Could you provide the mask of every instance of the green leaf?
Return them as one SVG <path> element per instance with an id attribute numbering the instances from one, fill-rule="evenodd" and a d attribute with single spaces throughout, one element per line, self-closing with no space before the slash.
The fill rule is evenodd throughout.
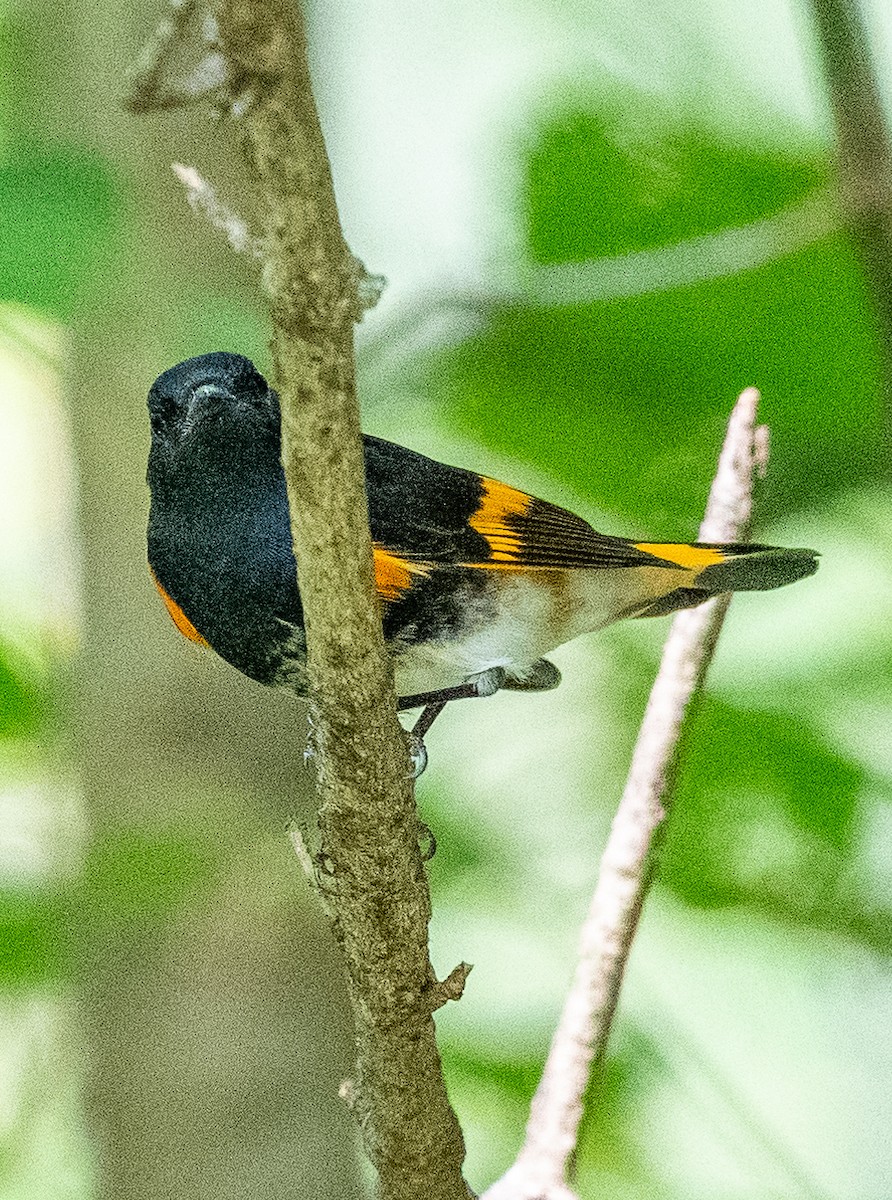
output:
<path id="1" fill-rule="evenodd" d="M 551 115 L 537 131 L 527 160 L 524 202 L 530 251 L 535 261 L 549 263 L 617 255 L 666 245 L 773 215 L 829 180 L 827 165 L 812 154 L 791 155 L 723 140 L 718 131 L 675 120 L 671 114 L 655 109 L 641 94 L 593 102 L 593 107 L 575 106 Z"/>
<path id="2" fill-rule="evenodd" d="M 0 239 L 0 300 L 16 301 L 47 310 L 63 318 L 71 317 L 89 281 L 100 276 L 107 263 L 118 204 L 109 168 L 101 159 L 82 149 L 28 145 L 14 146 L 0 166 L 0 211 L 3 215 L 3 235 Z"/>
<path id="3" fill-rule="evenodd" d="M 7 892 L 0 894 L 0 983 L 5 987 L 32 987 L 58 977 L 66 969 L 69 949 L 68 932 L 65 920 L 65 908 L 58 897 L 52 894 Z"/>
<path id="4" fill-rule="evenodd" d="M 37 668 L 0 641 L 0 738 L 23 737 L 31 736 L 37 732 L 45 720 L 47 707 L 47 699 L 44 683 Z"/>
<path id="5" fill-rule="evenodd" d="M 840 881 L 853 846 L 857 802 L 865 781 L 861 770 L 829 749 L 809 725 L 790 715 L 742 710 L 711 695 L 702 698 L 683 747 L 673 815 L 660 865 L 660 880 L 689 902 L 699 905 L 748 903 L 775 908 L 789 919 L 814 919 Z"/>
<path id="6" fill-rule="evenodd" d="M 676 540 L 692 538 L 702 512 L 730 409 L 742 387 L 757 383 L 764 393 L 761 414 L 772 428 L 772 466 L 759 498 L 759 513 L 765 521 L 880 474 L 882 440 L 875 345 L 857 267 L 841 236 L 750 272 L 684 289 L 555 310 L 531 307 L 495 312 L 481 334 L 434 359 L 426 384 L 441 397 L 448 418 L 497 453 L 524 457 L 547 468 L 559 482 L 626 517 L 630 526 L 609 531 Z"/>
<path id="7" fill-rule="evenodd" d="M 656 289 L 651 270 L 636 292 L 634 255 L 628 259 L 631 284 L 618 291 L 557 306 L 537 302 L 535 288 L 512 304 L 485 307 L 481 332 L 429 359 L 424 385 L 438 396 L 449 420 L 499 454 L 525 457 L 547 468 L 560 483 L 627 519 L 608 531 L 652 538 L 688 540 L 698 524 L 731 407 L 742 388 L 756 384 L 763 392 L 762 418 L 772 426 L 772 469 L 758 499 L 761 520 L 796 510 L 858 481 L 880 477 L 885 471 L 877 346 L 859 265 L 842 231 L 765 260 L 754 257 L 750 269 L 697 273 L 697 256 L 706 249 L 692 248 L 692 283 Z M 649 250 L 716 233 L 730 238 L 742 224 L 764 219 L 813 193 L 828 178 L 828 166 L 809 153 L 740 147 L 735 141 L 661 115 L 637 128 L 639 102 L 622 118 L 577 110 L 544 123 L 527 154 L 524 208 L 530 258 L 552 263 Z"/>

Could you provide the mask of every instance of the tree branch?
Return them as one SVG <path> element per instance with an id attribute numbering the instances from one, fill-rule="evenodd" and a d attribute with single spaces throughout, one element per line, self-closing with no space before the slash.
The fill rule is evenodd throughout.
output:
<path id="1" fill-rule="evenodd" d="M 568 1164 L 575 1149 L 591 1067 L 604 1055 L 626 964 L 652 874 L 651 848 L 670 807 L 673 765 L 689 702 L 705 676 L 731 596 L 726 595 L 675 616 L 639 733 L 626 784 L 601 863 L 594 895 L 582 930 L 577 967 L 531 1109 L 524 1145 L 511 1169 L 485 1193 L 483 1200 L 574 1200 L 567 1182 Z M 750 388 L 741 395 L 733 411 L 698 538 L 706 542 L 732 542 L 744 539 L 751 518 L 753 469 L 763 470 L 767 462 L 767 428 L 754 426 L 759 392 Z"/>
<path id="2" fill-rule="evenodd" d="M 419 847 L 419 831 L 407 744 L 397 717 L 392 669 L 384 645 L 374 580 L 355 378 L 353 326 L 381 289 L 346 247 L 338 218 L 330 170 L 311 89 L 301 14 L 293 0 L 220 0 L 215 21 L 206 22 L 202 36 L 225 67 L 216 77 L 215 97 L 230 113 L 256 178 L 264 215 L 264 279 L 272 306 L 275 379 L 282 405 L 282 449 L 307 641 L 307 677 L 318 771 L 320 848 L 314 858 L 316 882 L 328 904 L 345 958 L 357 1037 L 357 1075 L 350 1088 L 351 1102 L 386 1200 L 467 1200 L 469 1191 L 460 1173 L 465 1147 L 446 1093 L 431 1014 L 437 1006 L 459 995 L 468 969 L 460 966 L 440 985 L 428 957 L 429 890 Z M 137 109 L 157 104 L 162 67 L 180 51 L 188 4 L 180 0 L 143 58 L 135 92 Z"/>
<path id="3" fill-rule="evenodd" d="M 345 956 L 357 1035 L 358 1059 L 353 1105 L 385 1197 L 400 1200 L 426 1195 L 451 1200 L 469 1195 L 461 1174 L 464 1151 L 460 1130 L 447 1098 L 434 1034 L 431 994 L 436 982 L 428 957 L 429 892 L 418 845 L 419 832 L 406 743 L 397 717 L 391 664 L 385 652 L 374 582 L 364 483 L 364 467 L 354 375 L 353 324 L 362 316 L 364 271 L 345 245 L 339 222 L 329 166 L 311 88 L 299 8 L 288 0 L 222 0 L 218 10 L 219 39 L 228 67 L 231 105 L 266 205 L 267 281 L 274 322 L 273 353 L 282 411 L 282 449 L 307 637 L 307 667 L 319 768 L 322 879 Z"/>
<path id="4" fill-rule="evenodd" d="M 892 148 L 864 22 L 857 0 L 811 0 L 837 134 L 839 181 L 842 206 L 862 262 L 878 326 L 888 420 L 892 423 Z"/>

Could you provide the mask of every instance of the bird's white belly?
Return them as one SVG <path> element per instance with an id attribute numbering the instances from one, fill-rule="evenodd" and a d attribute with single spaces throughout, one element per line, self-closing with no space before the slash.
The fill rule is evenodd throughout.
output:
<path id="1" fill-rule="evenodd" d="M 470 601 L 464 630 L 460 635 L 399 647 L 395 663 L 397 694 L 408 695 L 457 685 L 469 677 L 496 666 L 522 670 L 558 646 L 583 633 L 603 628 L 652 596 L 653 583 L 643 577 L 652 573 L 638 570 L 541 569 L 536 571 L 501 571 L 485 595 Z M 662 570 L 659 583 L 668 585 L 677 572 Z"/>

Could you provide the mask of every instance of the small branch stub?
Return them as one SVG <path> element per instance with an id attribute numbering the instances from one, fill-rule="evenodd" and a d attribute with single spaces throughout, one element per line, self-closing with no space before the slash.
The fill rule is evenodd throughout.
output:
<path id="1" fill-rule="evenodd" d="M 226 83 L 226 63 L 216 44 L 216 24 L 210 16 L 200 17 L 195 0 L 171 0 L 168 12 L 160 21 L 152 37 L 143 48 L 130 75 L 130 90 L 125 100 L 126 107 L 136 114 L 182 107 L 213 96 Z M 191 43 L 198 43 L 190 58 Z M 198 36 L 189 38 L 193 28 Z"/>
<path id="2" fill-rule="evenodd" d="M 434 981 L 429 990 L 431 1005 L 431 1011 L 435 1011 L 450 1001 L 457 1001 L 462 997 L 467 979 L 473 969 L 473 965 L 463 962 L 457 965 L 443 981 Z"/>

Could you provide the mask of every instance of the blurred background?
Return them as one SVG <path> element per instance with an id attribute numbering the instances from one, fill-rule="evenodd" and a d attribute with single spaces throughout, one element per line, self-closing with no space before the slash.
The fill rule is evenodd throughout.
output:
<path id="1" fill-rule="evenodd" d="M 676 809 L 630 966 L 610 1056 L 593 1087 L 576 1169 L 580 1194 L 624 1200 L 868 1200 L 889 1195 L 892 1176 L 892 736 L 892 501 L 887 484 L 889 350 L 837 201 L 833 120 L 812 7 L 780 0 L 641 0 L 626 2 L 342 0 L 308 5 L 314 71 L 345 229 L 353 250 L 390 285 L 357 334 L 365 428 L 571 506 L 607 532 L 660 541 L 694 537 L 730 407 L 744 385 L 759 385 L 772 435 L 771 469 L 757 496 L 756 539 L 821 550 L 819 575 L 791 589 L 735 599 L 682 759 Z M 313 799 L 301 764 L 306 716 L 296 700 L 266 692 L 176 635 L 145 569 L 147 389 L 160 370 L 191 354 L 229 348 L 268 366 L 268 323 L 255 270 L 188 208 L 170 162 L 196 165 L 245 216 L 253 204 L 231 132 L 202 107 L 136 119 L 123 110 L 127 68 L 160 17 L 156 0 L 7 0 L 0 25 L 0 1189 L 3 1200 L 361 1198 L 370 1184 L 336 1086 L 351 1070 L 351 1039 L 339 955 L 285 838 L 289 819 L 310 817 Z M 480 1190 L 512 1161 L 572 966 L 577 934 L 668 622 L 622 625 L 558 651 L 563 687 L 544 696 L 507 695 L 448 711 L 433 730 L 418 802 L 440 845 L 431 865 L 433 962 L 441 976 L 462 958 L 476 964 L 463 999 L 437 1014 L 449 1088 L 467 1135 L 469 1181 Z M 892 103 L 892 15 L 880 0 L 863 10 L 883 105 Z"/>

